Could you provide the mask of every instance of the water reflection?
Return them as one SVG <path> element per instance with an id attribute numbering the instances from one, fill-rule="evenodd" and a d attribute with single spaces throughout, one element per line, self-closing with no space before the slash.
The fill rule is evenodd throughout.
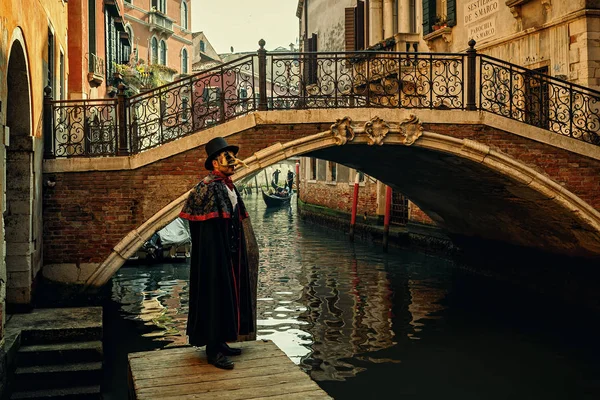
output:
<path id="1" fill-rule="evenodd" d="M 296 363 L 301 365 L 316 380 L 344 380 L 364 370 L 364 366 L 357 366 L 346 361 L 360 354 L 376 352 L 397 344 L 394 328 L 394 312 L 403 315 L 399 330 L 408 337 L 417 338 L 426 318 L 442 308 L 438 303 L 445 293 L 435 286 L 439 281 L 439 272 L 435 278 L 418 276 L 421 272 L 409 273 L 407 269 L 420 267 L 420 263 L 404 265 L 400 262 L 393 262 L 371 248 L 349 243 L 343 235 L 297 222 L 294 206 L 277 209 L 266 209 L 260 198 L 247 196 L 246 200 L 260 248 L 260 257 L 257 312 L 257 337 L 272 340 Z M 123 317 L 156 328 L 143 335 L 165 343 L 165 347 L 186 344 L 185 327 L 188 308 L 188 264 L 162 264 L 151 266 L 124 267 L 113 279 L 113 300 L 121 304 Z M 359 359 L 374 363 L 400 361 L 380 358 L 371 355 Z M 390 273 L 395 277 L 392 282 L 389 278 Z"/>
<path id="2" fill-rule="evenodd" d="M 594 334 L 598 326 L 589 315 L 574 320 L 574 309 L 563 312 L 534 296 L 518 295 L 513 289 L 458 271 L 451 262 L 435 257 L 392 249 L 388 254 L 364 244 L 348 242 L 346 235 L 299 221 L 294 207 L 266 211 L 261 198 L 253 196 L 245 198 L 260 249 L 257 313 L 257 338 L 271 339 L 331 395 L 337 398 L 373 398 L 393 391 L 395 397 L 422 399 L 453 398 L 461 399 L 552 398 L 598 398 L 600 387 L 599 349 Z M 122 268 L 113 279 L 113 300 L 119 304 L 122 317 L 136 322 L 140 334 L 165 347 L 186 344 L 185 327 L 188 308 L 188 266 L 184 263 Z"/>

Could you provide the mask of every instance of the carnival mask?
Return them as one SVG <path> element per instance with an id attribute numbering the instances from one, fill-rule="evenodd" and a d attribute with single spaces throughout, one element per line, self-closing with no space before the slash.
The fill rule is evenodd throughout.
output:
<path id="1" fill-rule="evenodd" d="M 216 159 L 218 163 L 221 167 L 232 167 L 234 168 L 241 165 L 247 167 L 245 163 L 239 159 L 235 157 L 235 154 L 231 151 L 227 150 L 222 152 L 218 155 Z"/>

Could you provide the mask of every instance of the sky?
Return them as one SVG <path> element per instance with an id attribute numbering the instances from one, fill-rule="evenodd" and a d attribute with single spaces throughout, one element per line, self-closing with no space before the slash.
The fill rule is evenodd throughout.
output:
<path id="1" fill-rule="evenodd" d="M 230 53 L 230 47 L 234 47 L 234 52 L 254 51 L 259 48 L 258 42 L 262 37 L 266 42 L 265 49 L 270 50 L 280 46 L 288 48 L 290 43 L 297 44 L 299 21 L 296 15 L 298 0 L 192 0 L 191 6 L 192 32 L 203 31 L 217 53 Z"/>

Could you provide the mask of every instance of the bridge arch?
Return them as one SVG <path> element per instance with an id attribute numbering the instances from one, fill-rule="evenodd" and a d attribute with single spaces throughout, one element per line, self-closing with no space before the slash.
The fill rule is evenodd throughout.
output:
<path id="1" fill-rule="evenodd" d="M 485 208 L 470 221 L 468 215 L 461 216 L 455 200 L 449 206 L 427 200 L 427 196 L 436 190 L 434 184 L 440 184 L 449 173 L 486 173 L 495 178 L 495 185 L 479 187 L 479 193 L 485 194 L 488 189 L 495 191 L 503 189 L 518 211 L 516 214 L 495 218 L 501 224 L 470 233 L 494 238 L 493 233 L 508 229 L 508 234 L 515 235 L 515 243 L 534 239 L 539 247 L 560 245 L 566 254 L 570 254 L 569 250 L 578 249 L 579 256 L 598 257 L 600 253 L 600 213 L 576 195 L 551 179 L 516 159 L 477 141 L 425 130 L 416 117 L 412 116 L 399 123 L 388 123 L 376 117 L 358 126 L 349 118 L 338 119 L 328 130 L 285 143 L 277 143 L 257 152 L 244 160 L 248 166 L 236 173 L 233 180 L 239 180 L 259 170 L 294 156 L 315 156 L 355 167 L 380 180 L 399 189 L 434 219 L 453 234 L 463 235 L 478 224 L 487 223 L 494 220 L 484 218 Z M 155 231 L 162 228 L 177 216 L 190 191 L 186 191 L 134 230 L 121 239 L 110 254 L 87 279 L 85 287 L 101 287 Z M 419 171 L 404 171 L 413 176 L 412 182 L 426 189 L 419 191 L 413 185 L 403 184 L 403 176 L 396 177 L 384 171 L 390 171 L 389 166 L 398 162 L 399 157 L 409 157 L 409 161 L 421 160 L 420 165 L 435 159 L 449 170 L 438 179 L 427 183 L 437 172 L 433 169 L 419 177 Z M 550 237 L 541 232 L 532 232 L 523 221 L 517 221 L 520 214 L 535 210 L 540 204 L 544 205 L 535 217 L 540 219 L 546 211 L 552 211 L 554 220 L 550 222 L 553 228 L 560 228 L 558 234 Z M 374 154 L 375 150 L 383 156 L 382 168 L 371 168 L 363 161 Z M 473 180 L 459 176 L 468 186 Z M 390 150 L 384 154 L 379 152 L 383 149 Z"/>

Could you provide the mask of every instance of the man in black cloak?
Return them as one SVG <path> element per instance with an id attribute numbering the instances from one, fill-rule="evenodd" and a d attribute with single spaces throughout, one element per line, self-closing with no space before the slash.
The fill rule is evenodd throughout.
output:
<path id="1" fill-rule="evenodd" d="M 224 138 L 218 137 L 208 142 L 205 147 L 207 155 L 205 166 L 210 173 L 197 184 L 190 194 L 179 216 L 189 221 L 192 245 L 191 254 L 189 301 L 189 310 L 187 328 L 189 343 L 194 346 L 206 346 L 207 361 L 219 368 L 232 369 L 235 365 L 227 356 L 240 355 L 241 349 L 228 347 L 227 342 L 237 341 L 239 335 L 245 335 L 253 331 L 254 326 L 248 265 L 248 258 L 242 220 L 248 217 L 244 204 L 230 177 L 234 172 L 234 167 L 243 163 L 235 157 L 239 149 L 237 146 L 227 144 Z"/>

